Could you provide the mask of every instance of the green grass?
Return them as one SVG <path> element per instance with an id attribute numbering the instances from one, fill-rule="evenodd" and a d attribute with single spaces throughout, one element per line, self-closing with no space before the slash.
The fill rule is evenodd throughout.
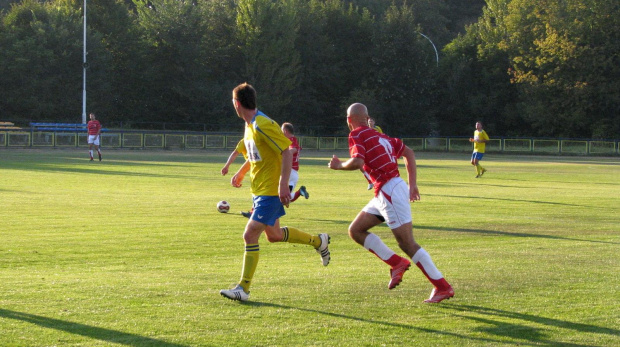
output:
<path id="1" fill-rule="evenodd" d="M 319 256 L 307 246 L 269 243 L 261 238 L 261 258 L 248 304 L 223 299 L 218 292 L 239 280 L 243 249 L 242 233 L 246 220 L 237 213 L 250 207 L 249 182 L 237 190 L 219 172 L 229 153 L 198 151 L 105 151 L 103 162 L 89 163 L 85 150 L 0 150 L 0 346 L 349 346 L 414 345 L 427 346 L 480 345 L 605 346 L 620 345 L 620 162 L 617 158 L 539 157 L 487 155 L 483 163 L 489 172 L 477 180 L 468 155 L 418 153 L 420 200 L 412 205 L 415 239 L 425 248 L 456 291 L 456 297 L 437 305 L 423 304 L 432 287 L 414 266 L 397 289 L 388 291 L 389 270 L 386 265 L 347 237 L 347 225 L 372 196 L 360 172 L 335 172 L 327 169 L 329 152 L 303 154 L 300 183 L 308 187 L 311 199 L 295 201 L 281 222 L 312 233 L 327 232 L 332 236 L 332 264 L 322 268 Z M 373 229 L 395 251 L 397 244 L 385 226 Z M 216 201 L 228 199 L 234 213 L 216 213 Z"/>

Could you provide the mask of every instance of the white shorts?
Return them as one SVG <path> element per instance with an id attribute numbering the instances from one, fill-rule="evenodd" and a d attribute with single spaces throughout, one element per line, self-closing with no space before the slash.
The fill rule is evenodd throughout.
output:
<path id="1" fill-rule="evenodd" d="M 409 188 L 406 182 L 401 177 L 395 177 L 382 186 L 378 196 L 374 198 L 361 210 L 370 214 L 382 216 L 390 229 L 394 229 L 402 225 L 412 221 L 412 217 L 409 196 Z"/>
<path id="2" fill-rule="evenodd" d="M 98 146 L 100 144 L 99 135 L 88 135 L 88 144 L 93 144 Z"/>
<path id="3" fill-rule="evenodd" d="M 294 190 L 298 181 L 299 177 L 298 171 L 293 169 L 291 169 L 291 171 L 288 184 L 290 188 L 291 192 L 291 198 L 295 197 L 294 196 Z"/>

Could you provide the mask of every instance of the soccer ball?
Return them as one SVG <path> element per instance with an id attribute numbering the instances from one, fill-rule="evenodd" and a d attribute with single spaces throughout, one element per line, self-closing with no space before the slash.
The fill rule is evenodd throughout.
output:
<path id="1" fill-rule="evenodd" d="M 226 201 L 219 201 L 217 204 L 217 208 L 218 212 L 222 213 L 226 213 L 229 212 L 230 208 L 230 206 L 228 202 Z"/>

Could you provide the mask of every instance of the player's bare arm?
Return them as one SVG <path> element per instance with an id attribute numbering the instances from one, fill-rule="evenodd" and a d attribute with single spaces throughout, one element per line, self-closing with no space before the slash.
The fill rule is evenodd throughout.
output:
<path id="1" fill-rule="evenodd" d="M 234 187 L 238 188 L 242 186 L 242 182 L 244 178 L 246 173 L 249 171 L 250 167 L 250 163 L 247 159 L 246 162 L 241 166 L 237 172 L 231 179 L 231 185 Z"/>
<path id="2" fill-rule="evenodd" d="M 334 154 L 328 165 L 329 168 L 335 170 L 345 170 L 349 171 L 356 170 L 363 168 L 364 162 L 361 158 L 351 158 L 344 162 L 343 162 Z"/>
<path id="3" fill-rule="evenodd" d="M 403 157 L 408 175 L 408 182 L 410 194 L 410 201 L 412 202 L 420 200 L 420 195 L 419 190 L 417 186 L 417 168 L 415 158 L 415 154 L 413 150 L 406 145 L 403 151 Z"/>
<path id="4" fill-rule="evenodd" d="M 239 153 L 235 150 L 230 154 L 228 159 L 226 163 L 222 169 L 221 170 L 221 174 L 224 176 L 228 173 L 230 165 L 234 162 L 237 157 Z"/>
<path id="5" fill-rule="evenodd" d="M 282 153 L 282 163 L 280 179 L 279 184 L 279 198 L 283 205 L 287 207 L 289 206 L 291 197 L 290 196 L 290 190 L 288 184 L 291 170 L 292 166 L 293 154 L 290 148 L 286 148 Z"/>

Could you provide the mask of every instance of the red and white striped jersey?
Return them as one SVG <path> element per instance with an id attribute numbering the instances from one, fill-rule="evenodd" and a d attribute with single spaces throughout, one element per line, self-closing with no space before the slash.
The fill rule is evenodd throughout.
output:
<path id="1" fill-rule="evenodd" d="M 101 129 L 102 127 L 99 121 L 97 120 L 92 120 L 87 123 L 88 135 L 97 135 Z"/>
<path id="2" fill-rule="evenodd" d="M 368 173 L 375 188 L 375 196 L 382 186 L 392 178 L 400 176 L 398 166 L 397 159 L 401 157 L 405 146 L 400 139 L 390 137 L 366 126 L 356 128 L 349 133 L 349 150 L 351 158 L 359 158 L 364 160 L 364 165 L 363 169 Z"/>
<path id="3" fill-rule="evenodd" d="M 288 147 L 290 148 L 294 148 L 298 150 L 293 154 L 292 166 L 292 169 L 299 171 L 299 158 L 300 152 L 302 148 L 299 144 L 297 139 L 294 135 L 288 139 L 293 143 Z"/>

